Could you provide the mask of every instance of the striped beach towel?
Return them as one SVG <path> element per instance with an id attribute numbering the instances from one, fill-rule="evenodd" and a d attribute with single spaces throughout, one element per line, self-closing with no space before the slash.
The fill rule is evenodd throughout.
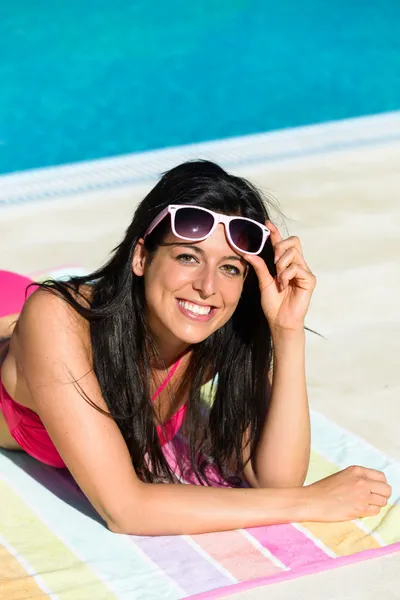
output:
<path id="1" fill-rule="evenodd" d="M 306 485 L 353 464 L 359 464 L 384 471 L 393 490 L 390 502 L 378 516 L 341 523 L 296 523 L 198 535 L 151 537 L 113 534 L 106 529 L 67 471 L 61 471 L 39 463 L 23 453 L 0 451 L 0 598 L 11 600 L 56 598 L 62 600 L 107 600 L 207 598 L 222 598 L 239 591 L 352 563 L 400 550 L 400 463 L 389 458 L 363 440 L 313 410 L 311 410 L 312 452 Z M 52 275 L 62 276 L 63 272 L 59 270 Z"/>

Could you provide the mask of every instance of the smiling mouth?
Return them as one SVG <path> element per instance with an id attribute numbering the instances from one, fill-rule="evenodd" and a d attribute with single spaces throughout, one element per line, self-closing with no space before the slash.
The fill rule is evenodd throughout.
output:
<path id="1" fill-rule="evenodd" d="M 217 307 L 209 305 L 200 305 L 180 298 L 176 298 L 178 310 L 187 318 L 191 320 L 192 322 L 205 323 L 212 319 L 219 309 Z"/>
<path id="2" fill-rule="evenodd" d="M 196 315 L 204 316 L 209 315 L 211 311 L 216 308 L 209 305 L 201 306 L 181 299 L 177 299 L 179 305 L 187 311 Z"/>

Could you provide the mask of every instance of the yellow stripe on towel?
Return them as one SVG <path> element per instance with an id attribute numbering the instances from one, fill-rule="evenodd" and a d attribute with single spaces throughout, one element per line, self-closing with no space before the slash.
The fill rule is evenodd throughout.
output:
<path id="1" fill-rule="evenodd" d="M 9 600 L 25 600 L 28 598 L 33 598 L 36 600 L 48 600 L 49 596 L 40 588 L 34 578 L 28 574 L 16 557 L 13 556 L 4 546 L 0 545 L 0 597 Z"/>
<path id="2" fill-rule="evenodd" d="M 0 480 L 0 532 L 5 541 L 9 543 L 27 562 L 35 572 L 39 574 L 46 585 L 61 600 L 116 600 L 115 596 L 107 586 L 99 580 L 91 568 L 80 560 L 40 519 L 13 491 L 6 483 Z"/>
<path id="3" fill-rule="evenodd" d="M 378 534 L 387 545 L 398 542 L 400 538 L 400 504 L 393 505 L 389 503 L 387 506 L 382 508 L 379 515 L 370 517 L 363 518 L 362 521 L 363 525 L 370 531 Z"/>
<path id="4" fill-rule="evenodd" d="M 381 544 L 372 536 L 362 531 L 353 521 L 348 522 L 334 523 L 302 523 L 302 526 L 311 532 L 315 537 L 323 542 L 327 546 L 334 551 L 337 556 L 346 556 L 367 550 L 380 548 Z"/>

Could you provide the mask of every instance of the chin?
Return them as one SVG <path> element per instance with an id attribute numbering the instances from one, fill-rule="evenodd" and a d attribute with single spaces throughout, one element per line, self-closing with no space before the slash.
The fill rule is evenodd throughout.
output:
<path id="1" fill-rule="evenodd" d="M 200 343 L 212 335 L 219 327 L 208 327 L 204 326 L 200 327 L 175 327 L 170 328 L 171 333 L 178 339 L 182 342 L 189 345 L 196 344 Z"/>
<path id="2" fill-rule="evenodd" d="M 211 336 L 214 331 L 211 331 L 206 333 L 196 332 L 190 332 L 192 333 L 186 332 L 187 333 L 181 332 L 173 332 L 176 338 L 182 342 L 186 344 L 191 345 L 200 343 L 206 339 Z"/>

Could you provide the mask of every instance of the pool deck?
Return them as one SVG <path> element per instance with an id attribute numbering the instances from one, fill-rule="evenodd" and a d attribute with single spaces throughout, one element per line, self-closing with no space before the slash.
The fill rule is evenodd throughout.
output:
<path id="1" fill-rule="evenodd" d="M 366 440 L 392 458 L 400 461 L 399 410 L 400 386 L 399 374 L 400 334 L 399 293 L 400 289 L 400 131 L 394 130 L 391 136 L 377 136 L 374 142 L 326 147 L 319 152 L 261 158 L 229 168 L 229 158 L 223 164 L 232 172 L 245 176 L 276 198 L 286 218 L 286 229 L 282 227 L 283 236 L 298 235 L 302 242 L 305 258 L 319 280 L 305 324 L 324 335 L 326 339 L 307 333 L 307 375 L 310 406 Z M 82 265 L 90 269 L 97 268 L 122 238 L 138 202 L 155 183 L 150 179 L 144 181 L 45 199 L 22 202 L 0 206 L 0 268 L 28 274 L 61 265 Z M 345 567 L 229 596 L 236 599 L 251 599 L 289 600 L 335 598 L 342 600 L 398 599 L 400 586 L 399 555 L 395 554 Z"/>

